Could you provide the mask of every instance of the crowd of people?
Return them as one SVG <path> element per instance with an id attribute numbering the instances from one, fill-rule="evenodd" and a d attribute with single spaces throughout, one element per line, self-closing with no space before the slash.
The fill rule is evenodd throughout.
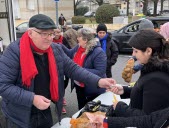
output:
<path id="1" fill-rule="evenodd" d="M 66 20 L 61 13 L 62 21 L 60 20 L 61 29 L 57 26 L 51 18 L 42 14 L 38 14 L 31 17 L 29 21 L 29 28 L 24 34 L 21 39 L 11 43 L 6 49 L 0 59 L 0 94 L 2 97 L 2 104 L 1 106 L 5 121 L 5 127 L 10 128 L 49 128 L 53 126 L 53 122 L 50 105 L 52 101 L 56 107 L 56 114 L 60 123 L 63 113 L 67 113 L 64 107 L 66 105 L 65 90 L 70 82 L 71 90 L 76 89 L 76 93 L 79 110 L 83 108 L 87 102 L 91 101 L 107 90 L 121 96 L 121 98 L 130 98 L 130 105 L 120 101 L 115 101 L 113 104 L 113 108 L 112 115 L 107 116 L 99 115 L 94 116 L 93 121 L 96 121 L 96 128 L 122 128 L 126 127 L 149 128 L 160 128 L 169 126 L 169 78 L 169 22 L 162 25 L 159 32 L 156 32 L 152 23 L 148 20 L 144 20 L 140 23 L 139 30 L 130 40 L 129 44 L 133 49 L 132 57 L 140 64 L 133 67 L 133 70 L 141 72 L 139 78 L 133 87 L 118 85 L 112 77 L 111 67 L 116 63 L 118 56 L 118 48 L 116 44 L 112 39 L 112 34 L 107 31 L 106 25 L 102 23 L 98 25 L 95 32 L 94 32 L 87 28 L 82 28 L 77 31 L 73 29 L 68 29 L 62 35 L 62 26 Z"/>

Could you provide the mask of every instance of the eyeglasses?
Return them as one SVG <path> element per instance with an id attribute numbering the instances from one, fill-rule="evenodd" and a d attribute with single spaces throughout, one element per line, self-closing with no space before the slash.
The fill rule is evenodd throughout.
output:
<path id="1" fill-rule="evenodd" d="M 45 39 L 46 38 L 49 36 L 52 38 L 54 38 L 56 35 L 55 31 L 54 33 L 51 33 L 39 32 L 33 29 L 31 29 L 41 35 L 41 37 Z"/>

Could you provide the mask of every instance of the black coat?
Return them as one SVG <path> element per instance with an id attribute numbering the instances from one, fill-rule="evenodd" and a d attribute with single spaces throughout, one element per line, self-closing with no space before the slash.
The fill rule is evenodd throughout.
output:
<path id="1" fill-rule="evenodd" d="M 169 126 L 169 120 L 168 122 L 169 116 L 169 106 L 168 108 L 154 112 L 149 115 L 139 116 L 129 117 L 125 118 L 127 117 L 108 117 L 108 128 L 122 128 L 129 127 L 146 128 L 166 128 L 166 126 Z"/>
<path id="2" fill-rule="evenodd" d="M 146 114 L 150 114 L 152 112 L 169 107 L 169 62 L 160 62 L 156 60 L 149 63 L 145 65 L 141 71 L 141 75 L 140 77 L 133 88 L 125 87 L 124 88 L 124 95 L 127 96 L 125 97 L 130 96 L 131 99 L 130 106 L 122 102 L 120 102 L 117 104 L 115 112 L 116 116 L 125 117 L 142 115 Z"/>
<path id="3" fill-rule="evenodd" d="M 106 45 L 106 49 L 107 61 L 107 65 L 106 74 L 108 78 L 112 77 L 111 72 L 111 66 L 115 64 L 117 60 L 118 56 L 118 52 L 119 54 L 118 49 L 118 48 L 116 44 L 112 39 L 112 37 L 111 33 L 108 33 L 108 36 L 106 42 L 107 40 Z M 101 45 L 102 47 L 102 41 L 100 41 Z"/>

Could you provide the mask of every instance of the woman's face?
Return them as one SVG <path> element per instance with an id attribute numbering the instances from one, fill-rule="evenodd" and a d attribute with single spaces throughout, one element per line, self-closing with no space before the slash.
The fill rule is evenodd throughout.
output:
<path id="1" fill-rule="evenodd" d="M 83 48 L 85 48 L 86 47 L 87 39 L 85 40 L 81 37 L 83 36 L 78 36 L 77 39 L 79 43 L 79 45 Z"/>
<path id="2" fill-rule="evenodd" d="M 61 33 L 60 29 L 55 29 L 55 34 L 57 35 L 53 38 L 55 39 L 56 39 L 56 40 L 60 38 L 61 34 Z"/>
<path id="3" fill-rule="evenodd" d="M 133 51 L 132 55 L 136 57 L 138 62 L 141 64 L 146 64 L 150 58 L 152 53 L 152 49 L 151 48 L 147 48 L 145 52 L 142 51 L 138 49 L 134 48 L 133 47 Z"/>

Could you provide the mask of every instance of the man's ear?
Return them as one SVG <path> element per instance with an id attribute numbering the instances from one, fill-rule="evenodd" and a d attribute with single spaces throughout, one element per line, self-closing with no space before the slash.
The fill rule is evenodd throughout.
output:
<path id="1" fill-rule="evenodd" d="M 32 40 L 32 30 L 30 28 L 28 31 L 28 35 Z"/>
<path id="2" fill-rule="evenodd" d="M 153 54 L 152 53 L 152 48 L 148 47 L 146 50 L 146 53 L 149 55 Z"/>

